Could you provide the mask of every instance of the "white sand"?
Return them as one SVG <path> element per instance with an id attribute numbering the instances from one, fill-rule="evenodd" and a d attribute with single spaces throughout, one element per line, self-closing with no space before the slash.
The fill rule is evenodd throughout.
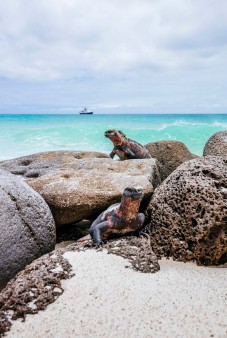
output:
<path id="1" fill-rule="evenodd" d="M 128 338 L 135 337 L 181 337 L 199 338 L 204 337 L 227 337 L 227 269 L 199 267 L 191 263 L 186 264 L 177 262 L 161 260 L 161 271 L 155 274 L 143 274 L 124 267 L 129 263 L 120 257 L 101 252 L 87 251 L 85 252 L 67 252 L 64 256 L 69 259 L 76 275 L 71 279 L 62 282 L 65 292 L 57 301 L 49 305 L 47 309 L 35 315 L 28 315 L 25 322 L 18 320 L 13 322 L 12 328 L 7 337 L 20 338 L 36 338 L 101 337 L 124 337 Z"/>

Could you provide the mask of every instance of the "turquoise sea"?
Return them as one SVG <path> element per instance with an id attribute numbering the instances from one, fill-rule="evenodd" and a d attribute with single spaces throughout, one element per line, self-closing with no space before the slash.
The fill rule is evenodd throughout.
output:
<path id="1" fill-rule="evenodd" d="M 213 134 L 222 130 L 227 130 L 227 115 L 181 115 L 177 114 L 165 115 L 146 114 L 118 115 L 56 115 L 0 115 L 0 160 L 13 158 L 43 151 L 58 150 L 85 150 L 106 152 L 109 153 L 112 148 L 112 143 L 104 137 L 104 131 L 108 129 L 120 129 L 130 138 L 135 140 L 142 144 L 162 140 L 177 140 L 186 144 L 190 151 L 201 156 L 205 144 L 208 138 Z"/>

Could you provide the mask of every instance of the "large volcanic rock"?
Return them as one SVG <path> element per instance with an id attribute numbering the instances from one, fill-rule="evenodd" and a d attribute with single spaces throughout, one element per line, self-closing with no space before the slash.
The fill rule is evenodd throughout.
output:
<path id="1" fill-rule="evenodd" d="M 148 200 L 153 192 L 154 188 L 160 183 L 160 178 L 156 159 L 143 159 L 123 161 L 115 161 L 111 159 L 103 158 L 94 158 L 92 159 L 85 159 L 77 160 L 67 168 L 63 168 L 59 170 L 54 170 L 37 178 L 29 179 L 26 182 L 39 193 L 40 193 L 48 204 L 58 225 L 65 224 L 89 218 L 106 209 L 109 205 L 120 201 L 123 190 L 128 186 L 139 186 L 143 188 L 145 194 L 143 200 Z"/>
<path id="2" fill-rule="evenodd" d="M 211 136 L 207 142 L 204 149 L 203 155 L 205 156 L 209 155 L 216 156 L 221 156 L 227 159 L 227 131 L 220 131 Z"/>
<path id="3" fill-rule="evenodd" d="M 3 170 L 0 170 L 0 284 L 3 284 L 11 278 L 28 264 L 38 257 L 52 250 L 55 244 L 55 225 L 52 215 L 48 206 L 41 196 L 24 182 L 19 178 Z"/>
<path id="4" fill-rule="evenodd" d="M 198 264 L 210 265 L 222 263 L 227 260 L 227 162 L 221 157 L 209 157 L 192 160 L 183 164 L 177 169 L 157 188 L 149 205 L 148 210 L 150 221 L 148 228 L 151 238 L 151 244 L 155 253 L 161 256 L 173 256 L 175 259 L 185 261 L 192 260 L 196 260 Z"/>
<path id="5" fill-rule="evenodd" d="M 32 178 L 39 177 L 45 174 L 52 172 L 55 170 L 69 167 L 79 159 L 100 158 L 109 158 L 108 154 L 96 152 L 76 151 L 50 151 L 48 152 L 43 152 L 30 155 L 10 160 L 7 160 L 0 162 L 0 168 L 4 169 L 11 172 L 13 174 L 20 175 L 26 178 Z"/>
<path id="6" fill-rule="evenodd" d="M 164 140 L 150 143 L 145 145 L 145 147 L 149 152 L 152 157 L 158 159 L 161 165 L 161 175 L 163 181 L 167 177 L 180 165 L 186 161 L 199 157 L 196 155 L 192 154 L 186 146 L 181 142 L 173 140 Z"/>

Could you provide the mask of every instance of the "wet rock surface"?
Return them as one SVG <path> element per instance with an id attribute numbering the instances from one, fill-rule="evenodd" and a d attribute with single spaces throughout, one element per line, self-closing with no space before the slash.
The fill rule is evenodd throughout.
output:
<path id="1" fill-rule="evenodd" d="M 227 131 L 220 131 L 211 136 L 205 145 L 203 155 L 206 156 L 210 155 L 215 156 L 221 156 L 227 159 Z"/>
<path id="2" fill-rule="evenodd" d="M 189 161 L 183 164 L 177 169 L 157 188 L 149 205 L 147 211 L 150 221 L 147 230 L 150 234 L 151 238 L 151 245 L 154 251 L 159 256 L 172 256 L 174 259 L 183 261 L 194 260 L 199 264 L 206 265 L 215 265 L 223 263 L 227 260 L 227 161 L 220 157 L 213 157 L 209 156 Z"/>
<path id="3" fill-rule="evenodd" d="M 161 170 L 161 177 L 163 181 L 166 178 L 180 165 L 186 161 L 199 157 L 196 155 L 192 154 L 186 146 L 181 142 L 173 140 L 164 140 L 150 143 L 145 145 L 145 147 L 149 152 L 151 156 L 159 161 L 161 165 L 160 172 Z"/>
<path id="4" fill-rule="evenodd" d="M 10 330 L 12 320 L 19 318 L 25 319 L 26 314 L 33 314 L 45 309 L 47 305 L 55 301 L 63 292 L 61 285 L 61 280 L 69 278 L 72 276 L 71 271 L 71 266 L 67 260 L 62 255 L 61 251 L 56 251 L 39 258 L 28 266 L 8 283 L 7 285 L 0 294 L 0 335 Z"/>
<path id="5" fill-rule="evenodd" d="M 84 251 L 94 249 L 98 251 L 107 250 L 108 254 L 112 254 L 120 256 L 127 260 L 131 263 L 134 270 L 139 271 L 145 273 L 154 273 L 160 270 L 160 268 L 157 257 L 152 250 L 149 236 L 142 236 L 138 237 L 134 236 L 128 236 L 126 237 L 109 240 L 108 242 L 99 247 L 92 246 L 92 241 L 87 241 L 85 244 L 77 242 L 66 247 L 66 250 L 79 251 Z"/>
<path id="6" fill-rule="evenodd" d="M 50 151 L 48 152 L 44 152 L 33 154 L 28 156 L 20 157 L 15 159 L 2 161 L 0 163 L 0 168 L 4 169 L 11 172 L 12 174 L 19 175 L 25 178 L 36 178 L 41 176 L 52 172 L 58 169 L 70 168 L 78 159 L 101 158 L 109 158 L 108 154 L 98 152 L 78 151 Z"/>
<path id="7" fill-rule="evenodd" d="M 29 186 L 19 178 L 4 170 L 0 170 L 0 258 L 0 285 L 4 284 L 11 278 L 15 276 L 17 272 L 21 270 L 35 259 L 46 253 L 51 251 L 54 247 L 56 238 L 54 220 L 48 206 L 41 196 Z"/>
<path id="8" fill-rule="evenodd" d="M 100 213 L 113 203 L 120 202 L 122 193 L 127 186 L 140 187 L 144 190 L 144 201 L 148 200 L 152 194 L 156 186 L 161 183 L 156 159 L 148 159 L 121 161 L 115 161 L 111 159 L 103 158 L 94 158 L 92 159 L 83 159 L 75 161 L 69 168 L 54 171 L 33 179 L 28 179 L 27 183 L 43 197 L 49 206 L 52 212 L 57 225 L 67 224 L 92 217 Z"/>

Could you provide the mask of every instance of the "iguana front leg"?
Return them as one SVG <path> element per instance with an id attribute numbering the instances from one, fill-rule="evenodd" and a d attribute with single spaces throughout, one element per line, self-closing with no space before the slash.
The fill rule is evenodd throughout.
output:
<path id="1" fill-rule="evenodd" d="M 92 238 L 94 244 L 99 245 L 103 243 L 103 239 L 101 233 L 109 228 L 111 224 L 110 223 L 109 221 L 102 221 L 104 222 L 94 224 L 94 226 L 92 225 L 90 230 L 90 234 Z"/>
<path id="2" fill-rule="evenodd" d="M 112 151 L 109 155 L 112 159 L 113 159 L 116 154 L 115 149 L 114 147 Z"/>

